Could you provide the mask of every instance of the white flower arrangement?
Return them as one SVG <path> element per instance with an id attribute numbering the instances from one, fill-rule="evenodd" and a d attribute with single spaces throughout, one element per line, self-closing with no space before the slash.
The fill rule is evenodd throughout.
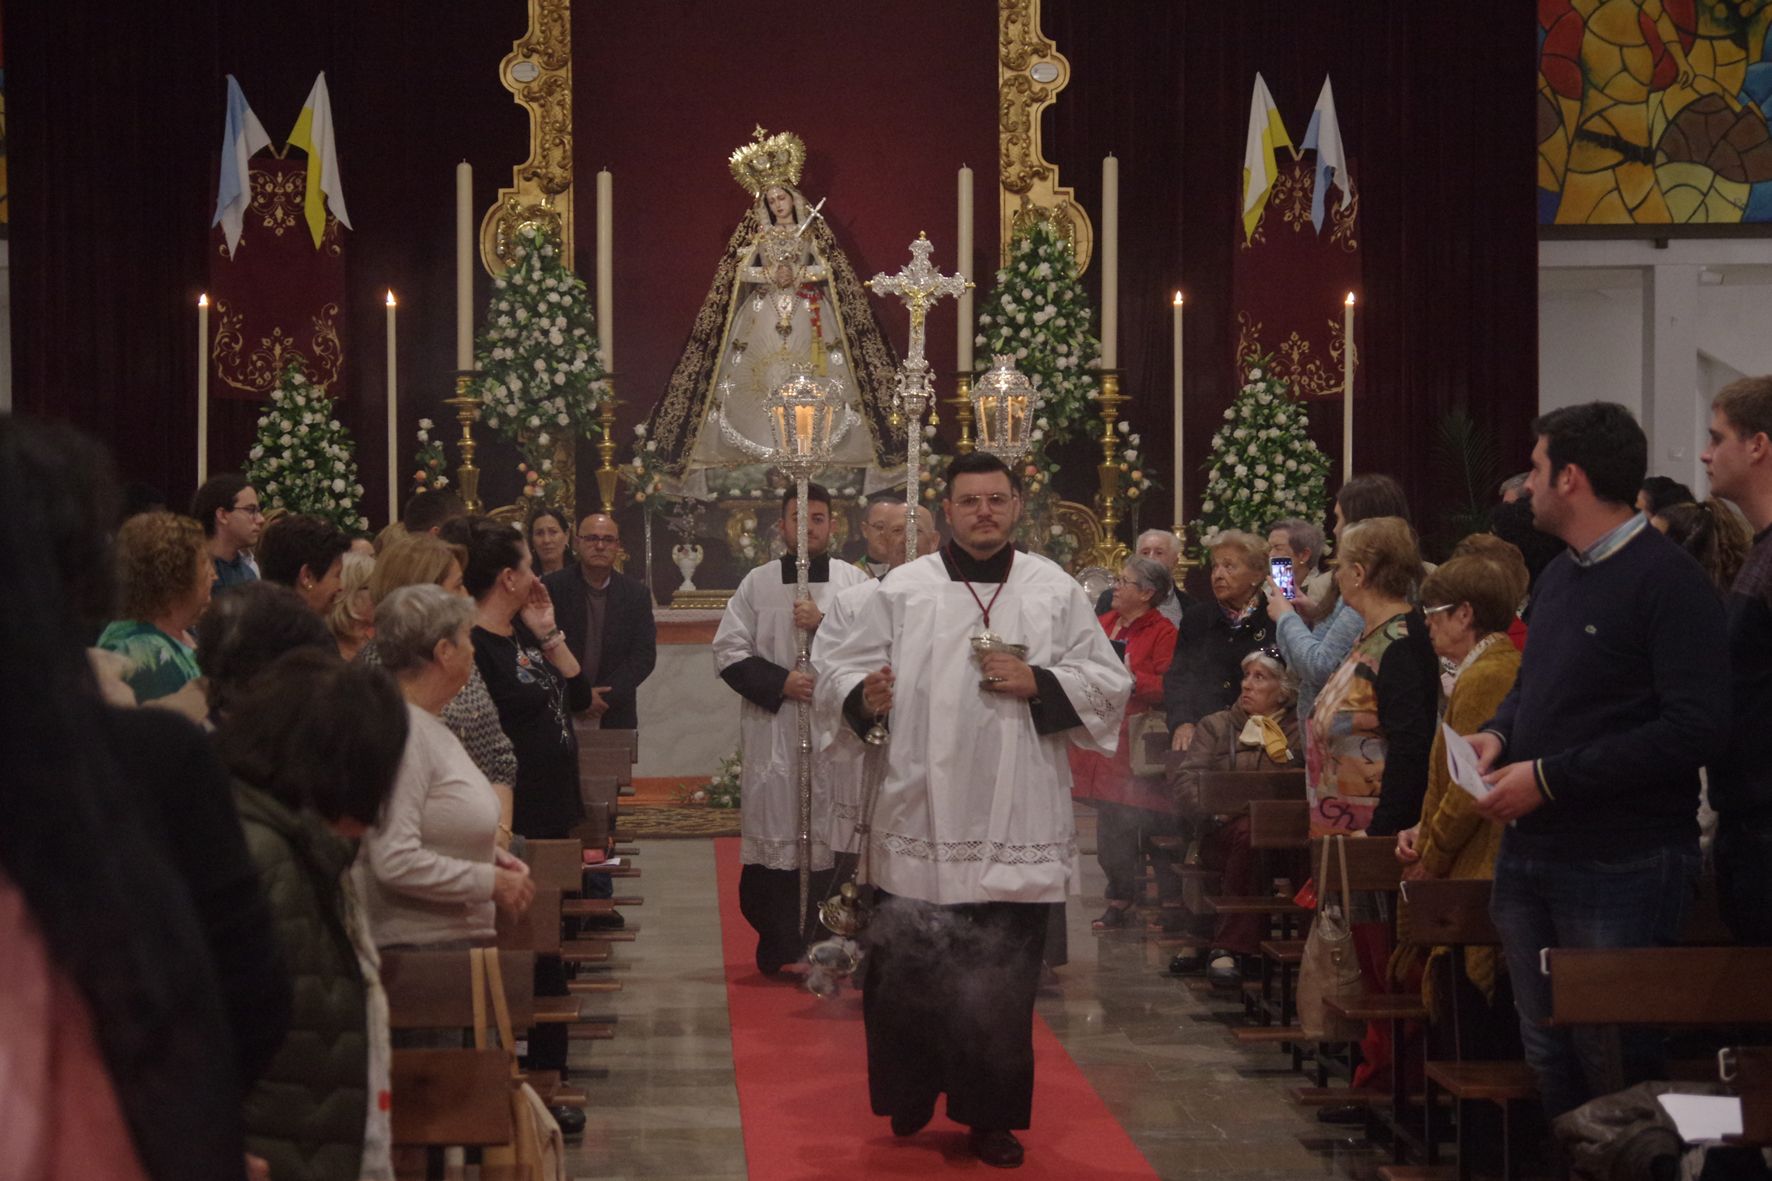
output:
<path id="1" fill-rule="evenodd" d="M 1211 437 L 1212 456 L 1199 519 L 1193 523 L 1201 538 L 1224 529 L 1243 529 L 1264 535 L 1273 522 L 1286 517 L 1319 518 L 1323 513 L 1329 460 L 1308 436 L 1308 414 L 1304 405 L 1292 396 L 1286 383 L 1270 373 L 1267 357 L 1249 359 L 1246 381 L 1233 404 L 1224 411 L 1224 425 Z"/>
<path id="2" fill-rule="evenodd" d="M 590 300 L 585 283 L 567 267 L 551 237 L 530 225 L 522 230 L 514 261 L 506 275 L 496 280 L 477 345 L 476 359 L 482 375 L 478 392 L 482 400 L 481 419 L 488 427 L 524 448 L 533 468 L 541 468 L 552 447 L 535 442 L 538 431 L 570 429 L 574 435 L 597 435 L 599 410 L 611 396 L 602 365 Z"/>
<path id="3" fill-rule="evenodd" d="M 291 362 L 281 373 L 263 415 L 257 421 L 258 432 L 245 469 L 248 479 L 260 492 L 267 506 L 323 517 L 349 532 L 368 529 L 368 521 L 358 506 L 364 491 L 354 457 L 354 443 L 348 430 L 332 415 L 332 402 L 324 387 L 311 385 L 298 362 Z"/>
<path id="4" fill-rule="evenodd" d="M 1011 354 L 1039 392 L 1049 444 L 1071 439 L 1088 416 L 1086 406 L 1096 381 L 1087 371 L 1099 367 L 1100 341 L 1093 336 L 1094 313 L 1084 287 L 1076 275 L 1073 254 L 1047 221 L 1036 221 L 1014 241 L 1010 261 L 997 273 L 995 287 L 978 312 L 976 345 L 986 354 Z"/>
<path id="5" fill-rule="evenodd" d="M 416 435 L 419 447 L 415 455 L 413 475 L 414 492 L 428 490 L 440 490 L 449 486 L 450 480 L 446 472 L 446 459 L 440 439 L 433 438 L 431 432 L 435 429 L 433 421 L 428 418 L 420 418 Z"/>

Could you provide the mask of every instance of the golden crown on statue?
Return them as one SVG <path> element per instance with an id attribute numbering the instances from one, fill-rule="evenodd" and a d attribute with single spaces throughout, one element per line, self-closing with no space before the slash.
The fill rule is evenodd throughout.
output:
<path id="1" fill-rule="evenodd" d="M 736 181 L 754 196 L 759 196 L 775 185 L 798 186 L 806 156 L 806 149 L 803 141 L 791 132 L 779 132 L 771 135 L 760 124 L 753 131 L 753 142 L 736 149 L 730 157 L 730 170 Z"/>

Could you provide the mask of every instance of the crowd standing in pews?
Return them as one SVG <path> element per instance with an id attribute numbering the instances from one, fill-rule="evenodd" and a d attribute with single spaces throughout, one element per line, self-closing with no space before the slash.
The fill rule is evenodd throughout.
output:
<path id="1" fill-rule="evenodd" d="M 1762 735 L 1772 711 L 1772 378 L 1747 378 L 1715 398 L 1705 462 L 1712 500 L 1647 474 L 1647 439 L 1629 412 L 1608 403 L 1564 408 L 1535 421 L 1531 472 L 1507 483 L 1488 532 L 1464 539 L 1440 568 L 1425 565 L 1400 486 L 1376 473 L 1349 480 L 1333 500 L 1334 552 L 1309 520 L 1206 538 L 1212 600 L 1194 603 L 1169 578 L 1179 556 L 1173 535 L 1148 531 L 1097 611 L 1054 568 L 1008 544 L 1021 509 L 1014 474 L 984 455 L 954 461 L 945 506 L 954 544 L 895 573 L 904 506 L 869 506 L 878 571 L 829 562 L 829 495 L 784 499 L 783 541 L 806 510 L 814 562 L 814 603 L 793 604 L 793 554 L 747 578 L 716 643 L 722 675 L 745 699 L 748 844 L 778 850 L 797 843 L 791 703 L 818 699 L 822 743 L 846 727 L 844 774 L 860 782 L 860 736 L 877 724 L 896 734 L 872 835 L 883 920 L 870 938 L 866 1009 L 873 1107 L 903 1136 L 919 1130 L 942 1092 L 988 1164 L 1019 1164 L 1033 1076 L 1025 1045 L 1047 916 L 1069 873 L 1070 790 L 1097 809 L 1108 929 L 1131 924 L 1153 835 L 1178 833 L 1229 896 L 1266 893 L 1250 849 L 1251 820 L 1190 807 L 1190 787 L 1214 772 L 1304 767 L 1312 828 L 1383 840 L 1404 883 L 1488 879 L 1496 952 L 1463 947 L 1459 970 L 1485 999 L 1511 995 L 1539 1103 L 1553 1117 L 1666 1069 L 1652 1028 L 1557 1022 L 1544 949 L 1640 949 L 1679 942 L 1703 867 L 1697 839 L 1701 772 L 1716 814 L 1715 895 L 1736 941 L 1772 945 L 1772 777 Z M 610 517 L 535 513 L 523 528 L 467 515 L 452 493 L 420 492 L 373 548 L 315 517 L 286 513 L 266 528 L 258 491 L 235 474 L 206 482 L 185 517 L 150 508 L 121 522 L 108 456 L 68 428 L 0 418 L 0 572 L 11 602 L 3 648 L 34 680 L 0 724 L 14 805 L 0 831 L 0 989 L 16 1018 L 0 1025 L 15 1072 L 0 1093 L 0 1175 L 389 1177 L 389 1015 L 379 969 L 381 951 L 485 947 L 538 897 L 526 864 L 505 845 L 565 837 L 581 818 L 578 747 L 598 727 L 627 729 L 655 654 L 646 592 L 615 569 L 620 538 Z M 1355 942 L 1369 993 L 1425 988 L 1433 941 L 1397 938 L 1388 893 L 1355 896 Z M 770 888 L 746 890 L 765 971 L 799 960 L 807 935 L 787 913 L 790 858 L 757 856 Z M 1221 913 L 1196 958 L 1227 984 L 1281 949 L 1263 939 L 1272 917 L 1256 908 Z M 1490 790 L 1478 799 L 1452 784 L 1440 722 L 1470 739 Z M 1355 1082 L 1369 1087 L 1410 1050 L 1374 1025 Z M 1167 781 L 1134 776 L 1132 743 L 1149 729 L 1176 751 Z M 997 610 L 998 629 L 1039 651 L 974 656 L 968 640 Z M 1289 601 L 1266 576 L 1269 554 L 1291 558 L 1302 593 Z M 565 1037 L 531 1036 L 531 1069 L 562 1066 Z M 924 947 L 921 936 L 956 915 L 979 940 Z M 792 670 L 795 628 L 815 633 L 818 675 Z M 558 956 L 535 959 L 538 994 L 566 992 Z M 987 983 L 983 1009 L 946 1002 L 966 976 Z M 985 1031 L 1010 1050 L 974 1063 L 965 1050 Z M 846 847 L 839 824 L 821 823 L 817 842 Z"/>

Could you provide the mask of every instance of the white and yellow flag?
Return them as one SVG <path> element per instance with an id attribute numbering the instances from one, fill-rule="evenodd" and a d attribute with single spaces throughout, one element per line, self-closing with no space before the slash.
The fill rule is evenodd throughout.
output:
<path id="1" fill-rule="evenodd" d="M 1260 220 L 1277 174 L 1276 152 L 1279 148 L 1292 146 L 1275 103 L 1261 75 L 1257 73 L 1255 77 L 1243 164 L 1242 217 L 1246 240 L 1250 239 Z"/>
<path id="2" fill-rule="evenodd" d="M 342 192 L 329 98 L 323 71 L 318 75 L 288 142 L 289 146 L 302 148 L 308 155 L 303 215 L 317 249 L 320 245 L 325 227 L 325 215 L 328 207 L 342 225 L 351 228 Z"/>

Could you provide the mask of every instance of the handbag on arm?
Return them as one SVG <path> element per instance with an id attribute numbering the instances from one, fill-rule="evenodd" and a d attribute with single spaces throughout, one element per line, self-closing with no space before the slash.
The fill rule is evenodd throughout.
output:
<path id="1" fill-rule="evenodd" d="M 1353 999 L 1363 994 L 1364 988 L 1351 930 L 1345 835 L 1335 834 L 1324 839 L 1316 883 L 1319 900 L 1317 913 L 1308 934 L 1299 971 L 1296 1004 L 1300 1028 L 1305 1040 L 1331 1042 L 1356 1040 L 1364 1034 L 1365 1022 L 1352 1021 L 1329 1011 L 1326 1002 L 1331 999 Z M 1329 869 L 1331 848 L 1339 854 L 1340 896 L 1330 889 Z"/>

